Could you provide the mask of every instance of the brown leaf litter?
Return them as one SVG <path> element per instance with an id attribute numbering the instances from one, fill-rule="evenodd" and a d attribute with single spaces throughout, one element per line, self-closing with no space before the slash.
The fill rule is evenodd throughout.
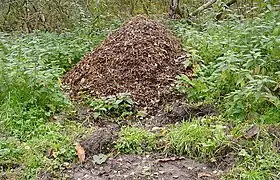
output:
<path id="1" fill-rule="evenodd" d="M 163 96 L 172 89 L 171 85 L 177 75 L 188 72 L 183 65 L 186 55 L 182 48 L 180 40 L 173 35 L 169 30 L 159 23 L 142 16 L 137 16 L 125 23 L 118 29 L 114 31 L 92 52 L 88 54 L 65 75 L 63 82 L 69 86 L 70 97 L 79 98 L 81 93 L 83 93 L 94 96 L 103 96 L 116 95 L 120 93 L 129 93 L 134 101 L 141 107 L 152 107 L 157 103 L 161 101 Z"/>

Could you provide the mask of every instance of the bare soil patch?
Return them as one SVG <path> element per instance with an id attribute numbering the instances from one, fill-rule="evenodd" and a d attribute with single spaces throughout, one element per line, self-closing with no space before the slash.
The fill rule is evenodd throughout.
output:
<path id="1" fill-rule="evenodd" d="M 192 160 L 181 157 L 173 156 L 168 157 L 159 154 L 155 154 L 151 156 L 127 155 L 120 155 L 114 158 L 109 158 L 105 164 L 99 165 L 94 164 L 90 159 L 84 164 L 77 165 L 68 171 L 70 175 L 70 179 L 93 180 L 121 180 L 125 179 L 129 180 L 136 179 L 155 179 L 170 180 L 174 179 L 185 180 L 189 179 L 190 180 L 204 179 L 211 180 L 218 179 L 218 174 L 222 172 L 211 168 L 206 164 L 196 162 Z"/>
<path id="2" fill-rule="evenodd" d="M 179 102 L 177 102 L 179 101 L 171 103 L 167 108 L 166 105 L 161 107 L 163 108 L 158 109 L 157 113 L 153 116 L 149 116 L 143 123 L 144 123 L 146 127 L 161 126 L 165 126 L 169 124 L 173 124 L 181 122 L 184 120 L 189 120 L 193 118 L 195 118 L 207 116 L 216 115 L 218 112 L 215 107 L 211 105 L 207 105 L 191 106 L 185 103 Z"/>
<path id="3" fill-rule="evenodd" d="M 120 129 L 118 125 L 114 124 L 110 124 L 106 126 L 98 129 L 91 135 L 85 139 L 80 143 L 81 145 L 84 149 L 86 153 L 86 156 L 90 156 L 95 155 L 101 153 L 105 154 L 108 153 L 112 150 L 114 141 L 118 138 L 118 133 Z"/>

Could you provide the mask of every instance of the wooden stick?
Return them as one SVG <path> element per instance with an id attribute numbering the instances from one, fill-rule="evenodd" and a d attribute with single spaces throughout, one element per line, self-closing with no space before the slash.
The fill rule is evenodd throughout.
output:
<path id="1" fill-rule="evenodd" d="M 191 12 L 190 16 L 195 16 L 201 12 L 202 11 L 208 8 L 218 0 L 211 0 L 201 6 L 192 13 Z"/>

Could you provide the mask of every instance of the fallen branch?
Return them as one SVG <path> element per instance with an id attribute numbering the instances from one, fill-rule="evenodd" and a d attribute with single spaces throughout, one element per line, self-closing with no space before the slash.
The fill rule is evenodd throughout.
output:
<path id="1" fill-rule="evenodd" d="M 211 0 L 201 6 L 192 13 L 191 12 L 190 16 L 195 16 L 201 12 L 202 11 L 208 8 L 218 0 Z"/>
<path id="2" fill-rule="evenodd" d="M 226 5 L 226 9 L 227 8 L 237 2 L 237 0 L 233 0 L 229 1 Z"/>
<path id="3" fill-rule="evenodd" d="M 231 0 L 227 3 L 226 4 L 224 7 L 225 9 L 229 8 L 229 7 L 237 2 L 237 0 Z M 217 20 L 220 20 L 222 17 L 223 12 L 220 12 L 216 17 Z M 223 11 L 222 9 L 221 11 Z"/>

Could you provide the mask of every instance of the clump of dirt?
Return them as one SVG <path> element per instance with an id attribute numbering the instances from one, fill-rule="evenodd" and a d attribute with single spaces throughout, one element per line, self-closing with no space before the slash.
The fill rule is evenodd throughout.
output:
<path id="1" fill-rule="evenodd" d="M 198 106 L 188 105 L 184 103 L 178 102 L 174 102 L 176 103 L 171 103 L 171 104 L 160 109 L 156 114 L 146 121 L 145 120 L 145 124 L 148 126 L 163 126 L 168 124 L 172 124 L 183 121 L 184 120 L 189 120 L 192 118 L 215 115 L 218 114 L 218 110 L 212 105 L 205 105 L 203 104 Z"/>
<path id="2" fill-rule="evenodd" d="M 115 180 L 132 179 L 137 179 L 141 180 L 148 179 L 162 179 L 171 180 L 173 179 L 184 180 L 188 179 L 193 180 L 201 179 L 210 180 L 218 179 L 219 175 L 223 171 L 212 169 L 206 164 L 196 162 L 192 160 L 181 157 L 174 156 L 168 157 L 159 154 L 155 154 L 151 156 L 129 155 L 121 155 L 115 158 L 109 158 L 104 164 L 100 165 L 95 164 L 91 161 L 87 161 L 87 163 L 78 165 L 68 170 L 71 179 L 78 179 L 85 180 L 89 179 L 102 180 L 107 180 L 111 179 Z"/>
<path id="3" fill-rule="evenodd" d="M 118 138 L 118 133 L 120 129 L 117 124 L 111 124 L 104 127 L 98 129 L 91 135 L 85 139 L 80 143 L 83 148 L 84 148 L 86 155 L 87 156 L 93 155 L 101 153 L 109 153 L 113 146 L 114 141 Z"/>
<path id="4" fill-rule="evenodd" d="M 89 95 L 98 96 L 103 96 L 116 95 L 120 93 L 129 93 L 134 101 L 141 107 L 153 107 L 162 100 L 162 97 L 172 90 L 172 83 L 177 75 L 187 73 L 183 65 L 186 55 L 182 48 L 180 40 L 173 35 L 169 30 L 162 25 L 143 16 L 137 16 L 124 24 L 117 30 L 111 33 L 96 50 L 88 54 L 66 74 L 63 80 L 64 84 L 69 85 L 69 92 L 72 97 L 79 98 L 81 92 Z"/>
<path id="5" fill-rule="evenodd" d="M 271 136 L 276 138 L 280 139 L 280 125 L 274 124 L 276 125 L 270 125 L 266 127 L 267 130 Z"/>
<path id="6" fill-rule="evenodd" d="M 50 180 L 55 179 L 54 174 L 51 173 L 46 171 L 43 171 L 39 173 L 38 178 L 40 180 Z"/>
<path id="7" fill-rule="evenodd" d="M 216 157 L 216 161 L 217 162 L 213 163 L 216 168 L 224 171 L 228 171 L 235 163 L 237 158 L 236 159 L 236 155 L 232 150 L 228 150 L 228 152 L 225 152 L 226 154 Z"/>
<path id="8" fill-rule="evenodd" d="M 280 126 L 279 124 L 277 125 L 270 125 L 266 127 L 268 128 L 266 128 L 270 135 L 274 140 L 273 141 L 273 149 L 280 154 Z"/>
<path id="9" fill-rule="evenodd" d="M 18 179 L 20 175 L 20 173 L 23 168 L 24 167 L 19 164 L 18 164 L 11 162 L 7 162 L 3 161 L 5 162 L 0 162 L 0 179 Z"/>

